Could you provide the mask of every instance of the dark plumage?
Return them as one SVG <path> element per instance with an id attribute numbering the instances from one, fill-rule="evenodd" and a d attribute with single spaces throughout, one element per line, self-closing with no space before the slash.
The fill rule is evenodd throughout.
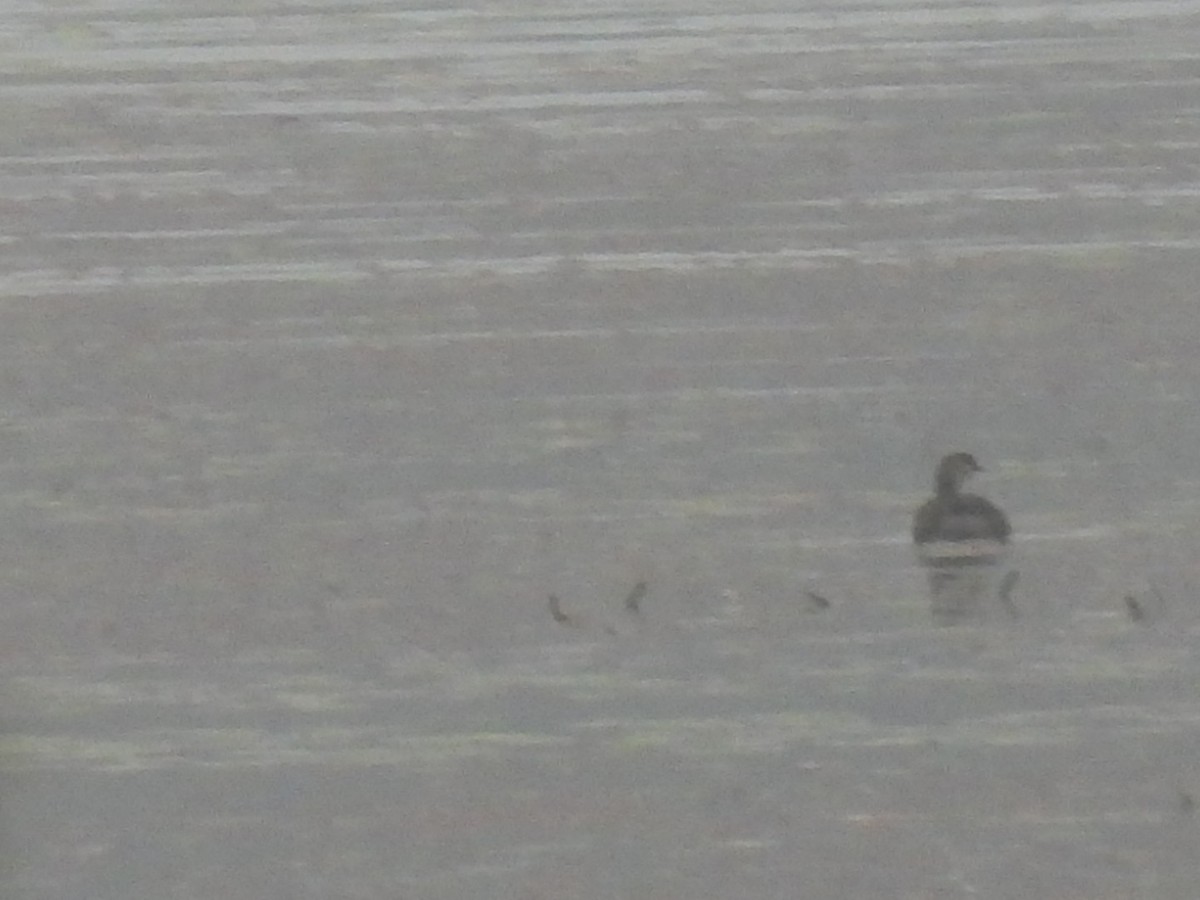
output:
<path id="1" fill-rule="evenodd" d="M 964 481 L 982 468 L 970 453 L 956 452 L 943 457 L 936 470 L 934 495 L 917 509 L 913 520 L 912 535 L 920 561 L 928 568 L 935 619 L 949 623 L 978 612 L 980 597 L 987 591 L 990 572 L 1005 555 L 1012 530 L 1007 518 L 999 508 L 982 496 L 961 492 Z M 1009 598 L 1002 596 L 1001 600 L 1008 605 Z M 1010 592 L 1014 584 L 1009 584 L 1006 591 Z"/>
<path id="2" fill-rule="evenodd" d="M 968 477 L 984 470 L 970 453 L 952 453 L 943 458 L 938 466 L 935 478 L 935 494 L 916 511 L 913 523 L 913 540 L 918 545 L 939 541 L 958 542 L 980 540 L 990 540 L 1006 544 L 1011 534 L 1011 527 L 1004 513 L 988 500 L 978 495 L 961 493 L 961 487 Z"/>

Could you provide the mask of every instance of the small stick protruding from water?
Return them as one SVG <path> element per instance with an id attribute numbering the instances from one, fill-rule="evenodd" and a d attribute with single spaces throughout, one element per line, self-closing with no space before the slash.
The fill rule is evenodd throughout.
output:
<path id="1" fill-rule="evenodd" d="M 1135 596 L 1131 594 L 1127 594 L 1124 598 L 1124 601 L 1130 621 L 1137 623 L 1143 622 L 1146 617 L 1145 611 Z"/>
<path id="2" fill-rule="evenodd" d="M 998 591 L 999 598 L 1012 618 L 1019 618 L 1019 611 L 1012 599 L 1012 594 L 1019 579 L 1019 571 L 1014 569 L 1006 573 L 999 586 Z"/>
<path id="3" fill-rule="evenodd" d="M 562 611 L 559 598 L 554 594 L 550 594 L 548 602 L 549 611 L 553 619 L 560 624 L 568 626 L 576 624 L 572 618 Z"/>
<path id="4" fill-rule="evenodd" d="M 809 602 L 810 611 L 823 611 L 831 608 L 831 603 L 826 597 L 811 590 L 806 590 L 805 594 Z"/>
<path id="5" fill-rule="evenodd" d="M 636 614 L 640 613 L 640 608 L 639 604 L 646 594 L 648 589 L 647 581 L 638 581 L 624 600 L 624 607 L 626 611 Z"/>

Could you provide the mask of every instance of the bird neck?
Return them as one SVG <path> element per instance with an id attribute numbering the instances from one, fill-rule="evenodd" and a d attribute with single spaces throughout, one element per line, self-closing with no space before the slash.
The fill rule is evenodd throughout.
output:
<path id="1" fill-rule="evenodd" d="M 936 493 L 939 498 L 955 498 L 959 493 L 961 480 L 951 474 L 943 476 L 939 476 L 935 485 Z"/>

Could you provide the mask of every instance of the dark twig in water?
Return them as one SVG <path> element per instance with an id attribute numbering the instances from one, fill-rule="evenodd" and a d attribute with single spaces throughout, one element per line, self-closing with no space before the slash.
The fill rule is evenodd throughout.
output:
<path id="1" fill-rule="evenodd" d="M 811 590 L 806 590 L 805 594 L 809 602 L 810 609 L 813 611 L 822 611 L 830 608 L 831 602 L 825 597 Z"/>
<path id="2" fill-rule="evenodd" d="M 648 589 L 647 581 L 639 581 L 632 589 L 625 599 L 624 604 L 626 611 L 633 613 L 640 613 L 640 609 L 639 604 L 646 594 Z"/>
<path id="3" fill-rule="evenodd" d="M 1146 617 L 1145 611 L 1137 599 L 1132 594 L 1128 594 L 1124 598 L 1128 616 L 1131 621 L 1136 623 L 1143 622 Z"/>
<path id="4" fill-rule="evenodd" d="M 999 586 L 998 591 L 999 598 L 1009 613 L 1011 617 L 1015 619 L 1019 617 L 1019 611 L 1012 599 L 1012 594 L 1019 579 L 1019 571 L 1014 569 L 1006 573 Z"/>
<path id="5" fill-rule="evenodd" d="M 550 594 L 548 604 L 551 615 L 555 621 L 561 624 L 570 626 L 576 624 L 572 618 L 561 610 L 560 601 L 556 594 Z"/>

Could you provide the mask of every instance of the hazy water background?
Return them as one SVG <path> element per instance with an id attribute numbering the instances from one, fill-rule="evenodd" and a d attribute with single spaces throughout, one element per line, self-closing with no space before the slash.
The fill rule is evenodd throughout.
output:
<path id="1" fill-rule="evenodd" d="M 1200 791 L 1195 534 L 1200 514 L 1197 226 L 1200 222 L 1200 14 L 1192 3 L 911 4 L 715 3 L 213 3 L 4 3 L 0 35 L 0 248 L 0 576 L 7 768 L 0 796 L 7 897 L 139 898 L 1172 898 L 1194 900 L 1200 870 L 1192 797 Z M 1017 530 L 1018 621 L 936 630 L 905 533 L 940 453 L 971 449 L 989 470 L 978 486 L 1009 510 Z M 649 584 L 640 619 L 622 612 L 622 598 L 639 579 Z M 545 609 L 551 591 L 582 627 L 560 627 Z M 1143 624 L 1125 617 L 1126 594 L 1150 611 Z M 806 589 L 829 597 L 830 611 L 809 611 Z"/>

